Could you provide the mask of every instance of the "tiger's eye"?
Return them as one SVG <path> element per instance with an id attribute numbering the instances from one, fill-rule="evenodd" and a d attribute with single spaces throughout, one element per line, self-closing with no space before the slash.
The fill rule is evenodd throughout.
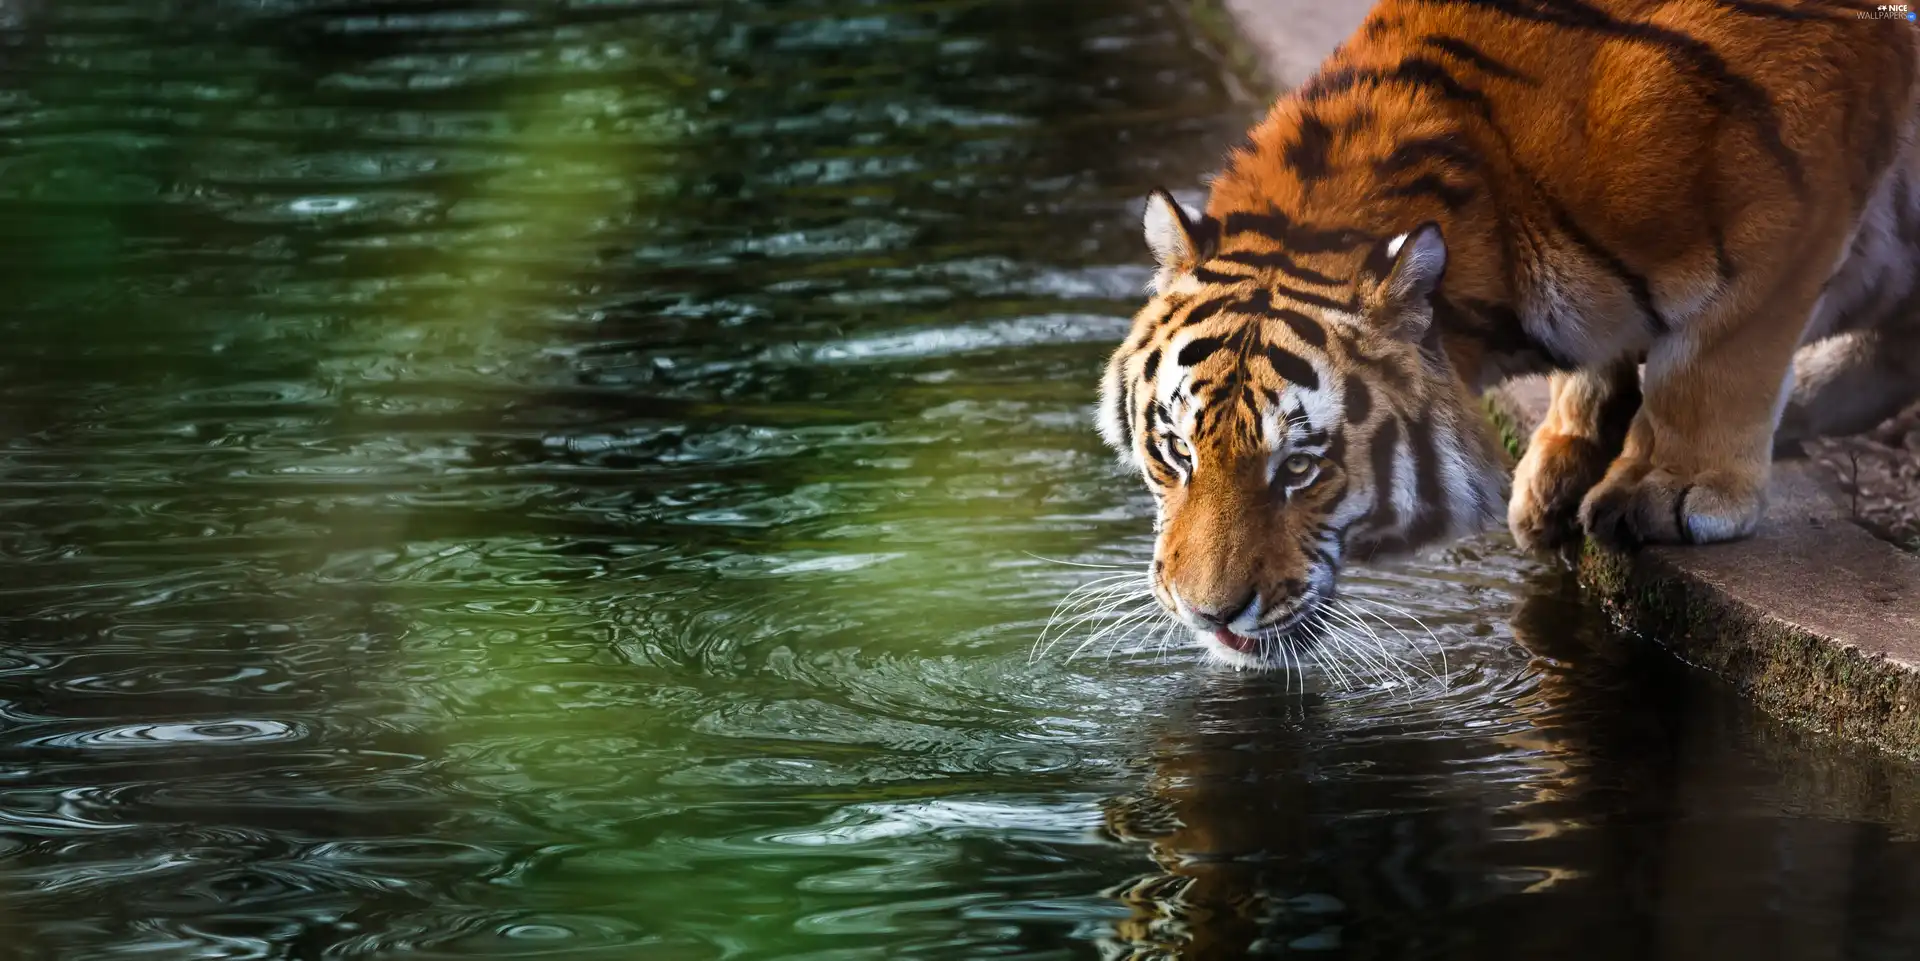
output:
<path id="1" fill-rule="evenodd" d="M 1297 478 L 1307 475 L 1314 467 L 1317 459 L 1310 455 L 1301 453 L 1289 456 L 1282 464 L 1282 468 L 1288 475 Z"/>
<path id="2" fill-rule="evenodd" d="M 1169 437 L 1169 445 L 1174 453 L 1179 457 L 1185 460 L 1191 460 L 1191 449 L 1185 440 L 1176 436 Z"/>

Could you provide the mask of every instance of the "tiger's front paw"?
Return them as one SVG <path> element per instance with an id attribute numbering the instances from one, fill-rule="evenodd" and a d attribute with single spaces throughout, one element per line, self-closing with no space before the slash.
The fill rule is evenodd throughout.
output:
<path id="1" fill-rule="evenodd" d="M 1616 549 L 1631 549 L 1646 544 L 1701 544 L 1741 539 L 1753 533 L 1764 507 L 1767 467 L 1739 470 L 1718 469 L 1687 471 L 1622 460 L 1614 465 L 1605 478 L 1588 493 L 1580 509 L 1580 523 L 1596 542 Z"/>
<path id="2" fill-rule="evenodd" d="M 1579 511 L 1584 495 L 1600 481 L 1617 451 L 1604 450 L 1596 441 L 1586 437 L 1542 432 L 1532 437 L 1527 450 L 1516 468 L 1508 514 L 1509 527 L 1517 542 L 1527 550 L 1554 550 L 1580 537 Z"/>

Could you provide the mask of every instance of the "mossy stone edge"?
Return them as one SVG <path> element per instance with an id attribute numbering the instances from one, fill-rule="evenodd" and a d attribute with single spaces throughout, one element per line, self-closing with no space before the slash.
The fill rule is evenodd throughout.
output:
<path id="1" fill-rule="evenodd" d="M 1725 679 L 1769 713 L 1792 722 L 1908 756 L 1920 756 L 1920 675 L 1907 665 L 1805 629 L 1771 613 L 1730 598 L 1721 589 L 1655 553 L 1624 554 L 1587 545 L 1579 559 L 1580 580 L 1623 628 L 1668 648 L 1686 662 Z"/>

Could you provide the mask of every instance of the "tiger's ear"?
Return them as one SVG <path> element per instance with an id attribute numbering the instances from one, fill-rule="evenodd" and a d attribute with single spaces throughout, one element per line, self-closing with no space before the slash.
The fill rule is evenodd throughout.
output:
<path id="1" fill-rule="evenodd" d="M 1156 269 L 1151 288 L 1156 292 L 1166 290 L 1180 274 L 1192 271 L 1198 265 L 1199 239 L 1184 209 L 1165 189 L 1155 188 L 1147 198 L 1143 226 L 1146 241 L 1156 261 Z"/>
<path id="2" fill-rule="evenodd" d="M 1423 336 L 1432 319 L 1431 296 L 1438 287 L 1447 266 L 1447 249 L 1438 224 L 1426 222 L 1408 233 L 1399 235 L 1382 242 L 1370 253 L 1362 269 L 1368 280 L 1363 286 L 1363 299 L 1369 319 L 1383 331 L 1408 340 L 1418 340 Z"/>

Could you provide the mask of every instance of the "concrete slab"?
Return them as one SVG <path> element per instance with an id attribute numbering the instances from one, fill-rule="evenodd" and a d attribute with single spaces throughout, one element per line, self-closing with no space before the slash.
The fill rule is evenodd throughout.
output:
<path id="1" fill-rule="evenodd" d="M 1920 558 L 1876 539 L 1856 524 L 1803 460 L 1777 462 L 1767 513 L 1755 538 L 1731 544 L 1645 550 L 1628 555 L 1588 548 L 1578 560 L 1583 580 L 1624 626 L 1674 650 L 1680 657 L 1727 679 L 1772 713 L 1905 754 L 1920 755 Z M 1192 0 L 1196 23 L 1239 60 L 1253 59 L 1253 76 L 1279 90 L 1300 83 L 1361 21 L 1372 4 L 1366 0 Z M 1546 408 L 1546 384 L 1538 378 L 1515 382 L 1487 397 L 1489 410 L 1516 457 Z"/>
<path id="2" fill-rule="evenodd" d="M 1875 538 L 1858 525 L 1803 459 L 1776 462 L 1767 511 L 1753 539 L 1699 547 L 1655 547 L 1629 555 L 1588 547 L 1579 558 L 1581 578 L 1625 627 L 1670 649 L 1686 661 L 1724 677 L 1770 712 L 1837 734 L 1902 753 L 1920 755 L 1920 558 Z M 1489 396 L 1489 404 L 1504 430 L 1524 437 L 1546 412 L 1545 382 L 1530 378 Z"/>

